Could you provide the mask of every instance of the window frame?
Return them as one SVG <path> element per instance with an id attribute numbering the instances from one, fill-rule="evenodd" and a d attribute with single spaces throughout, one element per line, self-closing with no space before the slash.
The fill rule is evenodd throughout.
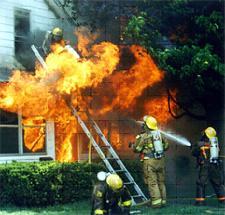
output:
<path id="1" fill-rule="evenodd" d="M 47 135 L 47 129 L 46 124 L 45 122 L 45 126 L 26 125 L 24 126 L 22 123 L 22 115 L 20 114 L 18 114 L 18 124 L 13 124 L 15 125 L 9 124 L 0 124 L 0 127 L 3 128 L 18 128 L 18 153 L 0 153 L 0 157 L 4 157 L 21 156 L 33 156 L 33 155 L 37 156 L 39 155 L 44 156 L 42 155 L 47 155 Z M 45 139 L 44 152 L 24 152 L 23 147 L 24 143 L 23 130 L 24 127 L 43 127 L 45 128 Z"/>

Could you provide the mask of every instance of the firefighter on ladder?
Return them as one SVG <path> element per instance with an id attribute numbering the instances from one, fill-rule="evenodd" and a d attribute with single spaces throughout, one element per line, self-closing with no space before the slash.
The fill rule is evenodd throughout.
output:
<path id="1" fill-rule="evenodd" d="M 64 40 L 63 35 L 63 31 L 61 28 L 57 27 L 51 30 L 53 31 L 48 31 L 46 34 L 44 42 L 43 40 L 42 48 L 47 56 L 50 52 L 56 53 L 54 54 L 59 54 L 66 51 L 73 55 L 76 59 L 80 58 L 79 54 L 68 44 L 67 44 L 68 42 Z M 47 46 L 49 45 L 50 47 Z"/>
<path id="2" fill-rule="evenodd" d="M 92 210 L 91 214 L 94 215 L 129 215 L 130 213 L 130 208 L 132 204 L 131 196 L 127 188 L 123 185 L 123 181 L 122 180 L 117 174 L 113 173 L 112 174 L 103 172 L 100 172 L 97 174 L 98 182 L 94 187 L 92 197 Z"/>
<path id="3" fill-rule="evenodd" d="M 148 189 L 151 197 L 151 206 L 154 208 L 158 208 L 166 205 L 166 198 L 165 175 L 165 160 L 164 153 L 168 148 L 168 143 L 162 137 L 159 131 L 157 126 L 157 122 L 155 118 L 151 116 L 146 116 L 143 118 L 144 122 L 144 128 L 145 132 L 140 134 L 136 136 L 136 140 L 133 146 L 134 152 L 139 152 L 142 156 L 143 161 L 144 179 L 145 183 L 148 185 Z"/>
<path id="4" fill-rule="evenodd" d="M 205 205 L 205 190 L 208 179 L 209 179 L 213 187 L 219 201 L 219 202 L 224 203 L 225 201 L 225 188 L 223 184 L 224 182 L 223 171 L 221 167 L 222 167 L 222 162 L 219 158 L 219 148 L 218 139 L 216 135 L 216 130 L 212 127 L 207 127 L 202 133 L 201 139 L 195 147 L 193 147 L 192 153 L 197 159 L 197 163 L 199 168 L 199 172 L 198 177 L 196 184 L 197 184 L 195 204 L 198 205 Z"/>

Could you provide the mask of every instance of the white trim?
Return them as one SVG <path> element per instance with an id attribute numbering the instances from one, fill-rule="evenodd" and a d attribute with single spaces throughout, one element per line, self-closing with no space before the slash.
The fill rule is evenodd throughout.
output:
<path id="1" fill-rule="evenodd" d="M 22 155 L 23 153 L 23 133 L 22 120 L 22 116 L 19 112 L 18 114 L 18 143 L 19 151 L 19 155 Z"/>
<path id="2" fill-rule="evenodd" d="M 45 139 L 46 146 L 46 150 L 47 156 L 49 156 L 53 158 L 55 161 L 55 128 L 54 121 L 46 121 L 46 141 Z"/>
<path id="3" fill-rule="evenodd" d="M 33 161 L 38 162 L 41 156 L 42 157 L 51 157 L 48 155 L 25 155 L 23 156 L 13 156 L 1 157 L 0 155 L 0 163 L 5 163 L 14 161 L 23 162 L 35 162 Z"/>
<path id="4" fill-rule="evenodd" d="M 42 126 L 31 126 L 33 125 L 23 126 L 22 123 L 22 116 L 19 112 L 18 115 L 18 124 L 12 125 L 0 125 L 0 127 L 5 128 L 3 127 L 14 128 L 18 128 L 18 153 L 6 154 L 1 154 L 0 152 L 0 163 L 10 162 L 15 161 L 20 161 L 27 162 L 38 161 L 42 157 L 51 157 L 54 161 L 55 159 L 55 128 L 54 121 L 46 121 L 45 128 L 45 152 L 41 153 L 31 153 L 33 152 L 28 153 L 24 153 L 23 150 L 23 143 L 24 145 L 23 138 L 23 128 L 26 127 L 44 127 Z"/>

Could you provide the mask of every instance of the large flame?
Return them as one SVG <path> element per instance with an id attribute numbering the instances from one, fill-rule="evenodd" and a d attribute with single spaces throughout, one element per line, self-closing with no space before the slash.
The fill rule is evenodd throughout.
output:
<path id="1" fill-rule="evenodd" d="M 79 48 L 84 53 L 82 58 L 77 59 L 71 54 L 58 45 L 52 47 L 53 52 L 48 55 L 46 59 L 47 68 L 46 70 L 37 65 L 34 75 L 23 71 L 14 71 L 7 85 L 2 85 L 0 92 L 0 108 L 12 112 L 20 112 L 24 118 L 23 123 L 25 127 L 24 138 L 26 148 L 32 151 L 40 151 L 44 146 L 45 131 L 43 127 L 45 121 L 54 120 L 56 124 L 56 151 L 57 159 L 61 161 L 70 161 L 74 160 L 74 135 L 77 131 L 76 122 L 75 118 L 71 115 L 70 103 L 80 106 L 78 108 L 90 109 L 91 113 L 100 116 L 107 114 L 112 111 L 116 111 L 120 114 L 131 117 L 136 116 L 140 117 L 144 114 L 152 114 L 164 122 L 170 119 L 168 112 L 165 105 L 165 99 L 160 97 L 156 99 L 145 101 L 140 109 L 138 102 L 147 88 L 151 87 L 160 82 L 164 76 L 162 71 L 158 68 L 149 54 L 141 46 L 130 46 L 130 52 L 134 55 L 135 62 L 129 69 L 120 71 L 117 69 L 120 59 L 120 48 L 114 44 L 107 42 L 103 42 L 87 48 L 82 49 L 79 42 Z M 114 132 L 113 128 L 110 137 L 112 143 L 119 148 L 122 144 L 119 132 Z M 97 98 L 100 108 L 91 107 L 85 106 L 89 103 L 92 103 Z M 94 90 L 97 96 L 90 94 L 89 97 L 84 92 L 91 89 Z M 110 96 L 98 96 L 99 91 L 109 92 Z M 106 89 L 98 88 L 105 83 L 112 83 Z M 90 44 L 84 38 L 82 41 L 85 45 Z M 38 126 L 37 128 L 26 126 L 31 124 Z M 37 120 L 36 116 L 40 116 L 39 121 Z M 157 108 L 162 105 L 165 108 Z M 139 111 L 139 115 L 133 114 Z"/>
<path id="2" fill-rule="evenodd" d="M 36 117 L 25 119 L 25 117 L 22 121 L 24 132 L 24 140 L 26 144 L 25 144 L 26 149 L 29 151 L 35 152 L 40 151 L 40 152 L 44 149 L 45 145 L 45 123 L 43 117 L 37 116 L 39 117 Z"/>

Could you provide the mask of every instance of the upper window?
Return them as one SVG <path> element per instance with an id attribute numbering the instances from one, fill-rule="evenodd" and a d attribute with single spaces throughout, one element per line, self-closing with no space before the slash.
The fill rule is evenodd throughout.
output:
<path id="1" fill-rule="evenodd" d="M 30 27 L 30 11 L 28 10 L 17 8 L 14 11 L 14 30 L 15 36 L 14 34 L 15 48 L 15 57 L 25 68 L 29 70 L 33 69 L 33 64 L 30 57 L 31 56 L 31 52 Z"/>

